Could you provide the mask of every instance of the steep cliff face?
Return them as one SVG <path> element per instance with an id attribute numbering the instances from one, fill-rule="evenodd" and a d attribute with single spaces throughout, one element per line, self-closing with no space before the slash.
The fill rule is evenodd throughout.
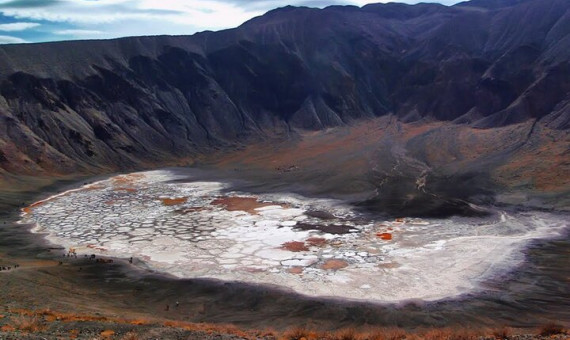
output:
<path id="1" fill-rule="evenodd" d="M 364 119 L 393 115 L 401 122 L 420 124 L 437 121 L 484 130 L 529 123 L 557 132 L 557 137 L 542 144 L 567 142 L 570 125 L 570 3 L 566 0 L 476 0 L 449 7 L 433 4 L 406 5 L 393 3 L 368 5 L 361 8 L 335 6 L 324 9 L 286 7 L 272 11 L 231 30 L 176 37 L 165 36 L 128 38 L 106 41 L 82 41 L 0 46 L 0 167 L 3 173 L 28 174 L 54 174 L 134 168 L 207 153 L 217 149 L 230 150 L 239 145 L 255 143 L 268 137 L 290 139 L 303 131 L 353 125 Z M 408 145 L 409 153 L 426 160 L 425 151 L 433 147 L 416 141 Z M 512 156 L 530 137 L 521 135 L 522 144 L 502 155 Z M 559 157 L 563 165 L 569 156 L 563 153 Z M 494 161 L 493 167 L 505 166 Z"/>

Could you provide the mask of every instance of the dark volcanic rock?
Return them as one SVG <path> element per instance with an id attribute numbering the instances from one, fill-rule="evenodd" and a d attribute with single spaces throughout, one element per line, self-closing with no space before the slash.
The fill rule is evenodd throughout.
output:
<path id="1" fill-rule="evenodd" d="M 359 8 L 352 6 L 333 6 L 323 9 L 285 7 L 249 21 L 236 29 L 185 36 L 138 37 L 104 41 L 82 41 L 0 46 L 0 173 L 30 174 L 43 173 L 51 174 L 135 168 L 208 153 L 216 149 L 226 149 L 276 136 L 288 137 L 303 129 L 315 130 L 352 124 L 356 121 L 391 114 L 404 122 L 439 120 L 489 129 L 532 120 L 542 122 L 552 129 L 567 130 L 569 125 L 570 79 L 570 3 L 566 0 L 476 0 L 449 7 L 436 4 L 373 4 Z"/>

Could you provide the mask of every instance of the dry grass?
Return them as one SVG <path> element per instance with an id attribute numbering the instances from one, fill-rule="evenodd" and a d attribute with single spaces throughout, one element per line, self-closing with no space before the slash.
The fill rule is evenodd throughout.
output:
<path id="1" fill-rule="evenodd" d="M 357 332 L 357 330 L 353 328 L 347 328 L 349 329 L 344 329 L 334 332 L 326 334 L 326 338 L 333 340 L 366 340 L 367 336 L 364 334 Z"/>
<path id="2" fill-rule="evenodd" d="M 513 329 L 506 327 L 494 330 L 475 330 L 467 328 L 436 328 L 422 329 L 411 332 L 400 328 L 345 328 L 330 332 L 317 331 L 301 327 L 294 328 L 280 332 L 271 329 L 259 330 L 249 330 L 240 328 L 234 325 L 222 324 L 195 323 L 182 321 L 170 320 L 125 319 L 100 316 L 79 315 L 54 312 L 50 310 L 35 311 L 25 310 L 11 310 L 18 315 L 10 317 L 10 322 L 0 327 L 0 331 L 11 333 L 17 331 L 31 333 L 41 332 L 47 328 L 50 322 L 101 322 L 106 324 L 105 331 L 100 333 L 100 339 L 110 339 L 137 340 L 140 336 L 136 329 L 124 334 L 116 334 L 113 325 L 124 325 L 160 327 L 172 328 L 212 336 L 228 335 L 246 339 L 312 340 L 474 340 L 484 338 L 489 339 L 490 335 L 496 339 L 511 339 L 515 334 Z M 562 334 L 566 334 L 566 330 L 558 324 L 547 324 L 537 332 L 542 336 L 547 337 Z M 79 331 L 75 328 L 67 332 L 67 337 L 72 339 L 78 337 Z"/>
<path id="3" fill-rule="evenodd" d="M 384 328 L 382 329 L 376 330 L 372 332 L 367 334 L 367 339 L 372 340 L 393 340 L 406 339 L 409 335 L 407 332 L 399 328 Z"/>
<path id="4" fill-rule="evenodd" d="M 283 332 L 279 338 L 279 340 L 314 340 L 319 339 L 319 338 L 315 332 L 311 332 L 306 329 L 301 327 L 298 327 L 293 329 Z"/>
<path id="5" fill-rule="evenodd" d="M 45 329 L 45 325 L 44 320 L 36 315 L 29 315 L 21 314 L 11 318 L 11 325 L 15 329 L 20 331 L 33 333 L 41 331 Z"/>
<path id="6" fill-rule="evenodd" d="M 549 336 L 563 334 L 568 334 L 568 333 L 564 328 L 564 327 L 558 324 L 554 323 L 550 323 L 545 325 L 540 328 L 539 333 L 542 336 Z"/>
<path id="7" fill-rule="evenodd" d="M 502 327 L 504 328 L 498 329 L 493 331 L 493 336 L 497 339 L 506 339 L 510 336 L 512 335 L 512 329 L 511 329 L 507 327 Z"/>
<path id="8" fill-rule="evenodd" d="M 480 338 L 482 334 L 469 329 L 460 328 L 456 329 L 448 328 L 440 328 L 421 330 L 414 332 L 409 332 L 404 329 L 393 327 L 387 328 L 380 328 L 369 330 L 364 330 L 353 328 L 346 328 L 330 332 L 320 332 L 308 330 L 305 328 L 296 328 L 283 332 L 279 338 L 281 340 L 475 340 Z"/>

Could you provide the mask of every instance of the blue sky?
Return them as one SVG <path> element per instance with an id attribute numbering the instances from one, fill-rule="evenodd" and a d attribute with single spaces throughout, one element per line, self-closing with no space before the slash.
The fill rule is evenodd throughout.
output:
<path id="1" fill-rule="evenodd" d="M 373 1 L 361 0 L 0 0 L 0 44 L 36 42 L 81 39 L 103 39 L 129 36 L 170 34 L 175 35 L 192 34 L 199 31 L 224 29 L 238 26 L 245 21 L 275 8 L 290 5 L 317 7 L 324 7 L 330 5 L 355 5 L 360 6 Z M 453 0 L 427 1 L 423 2 L 437 2 L 450 5 L 459 1 Z M 419 2 L 412 0 L 405 0 L 399 2 L 412 3 Z"/>

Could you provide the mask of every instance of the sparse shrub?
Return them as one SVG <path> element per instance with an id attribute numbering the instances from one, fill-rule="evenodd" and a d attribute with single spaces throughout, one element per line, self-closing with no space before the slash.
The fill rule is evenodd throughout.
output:
<path id="1" fill-rule="evenodd" d="M 38 332 L 44 329 L 45 327 L 40 317 L 33 315 L 30 316 L 21 314 L 21 315 L 12 318 L 12 327 L 18 330 L 32 333 L 34 332 Z"/>
<path id="2" fill-rule="evenodd" d="M 280 339 L 285 340 L 307 340 L 309 335 L 309 332 L 304 328 L 296 328 L 284 332 L 281 337 Z"/>
<path id="3" fill-rule="evenodd" d="M 446 340 L 451 339 L 453 333 L 451 329 L 447 328 L 435 328 L 427 331 L 423 334 L 423 338 L 427 340 Z"/>
<path id="4" fill-rule="evenodd" d="M 372 333 L 371 333 L 366 337 L 370 340 L 397 340 L 406 339 L 407 335 L 407 333 L 403 330 L 399 328 L 385 328 L 377 330 L 376 330 Z"/>
<path id="5" fill-rule="evenodd" d="M 497 339 L 507 339 L 512 335 L 512 331 L 511 329 L 507 327 L 502 327 L 504 328 L 498 329 L 493 331 L 493 336 Z"/>
<path id="6" fill-rule="evenodd" d="M 353 328 L 349 328 L 347 329 L 342 329 L 338 331 L 325 335 L 326 340 L 327 339 L 334 340 L 359 340 L 364 338 Z"/>
<path id="7" fill-rule="evenodd" d="M 541 327 L 539 334 L 542 336 L 549 336 L 553 335 L 564 334 L 565 332 L 564 328 L 560 325 L 555 323 L 549 323 Z"/>

